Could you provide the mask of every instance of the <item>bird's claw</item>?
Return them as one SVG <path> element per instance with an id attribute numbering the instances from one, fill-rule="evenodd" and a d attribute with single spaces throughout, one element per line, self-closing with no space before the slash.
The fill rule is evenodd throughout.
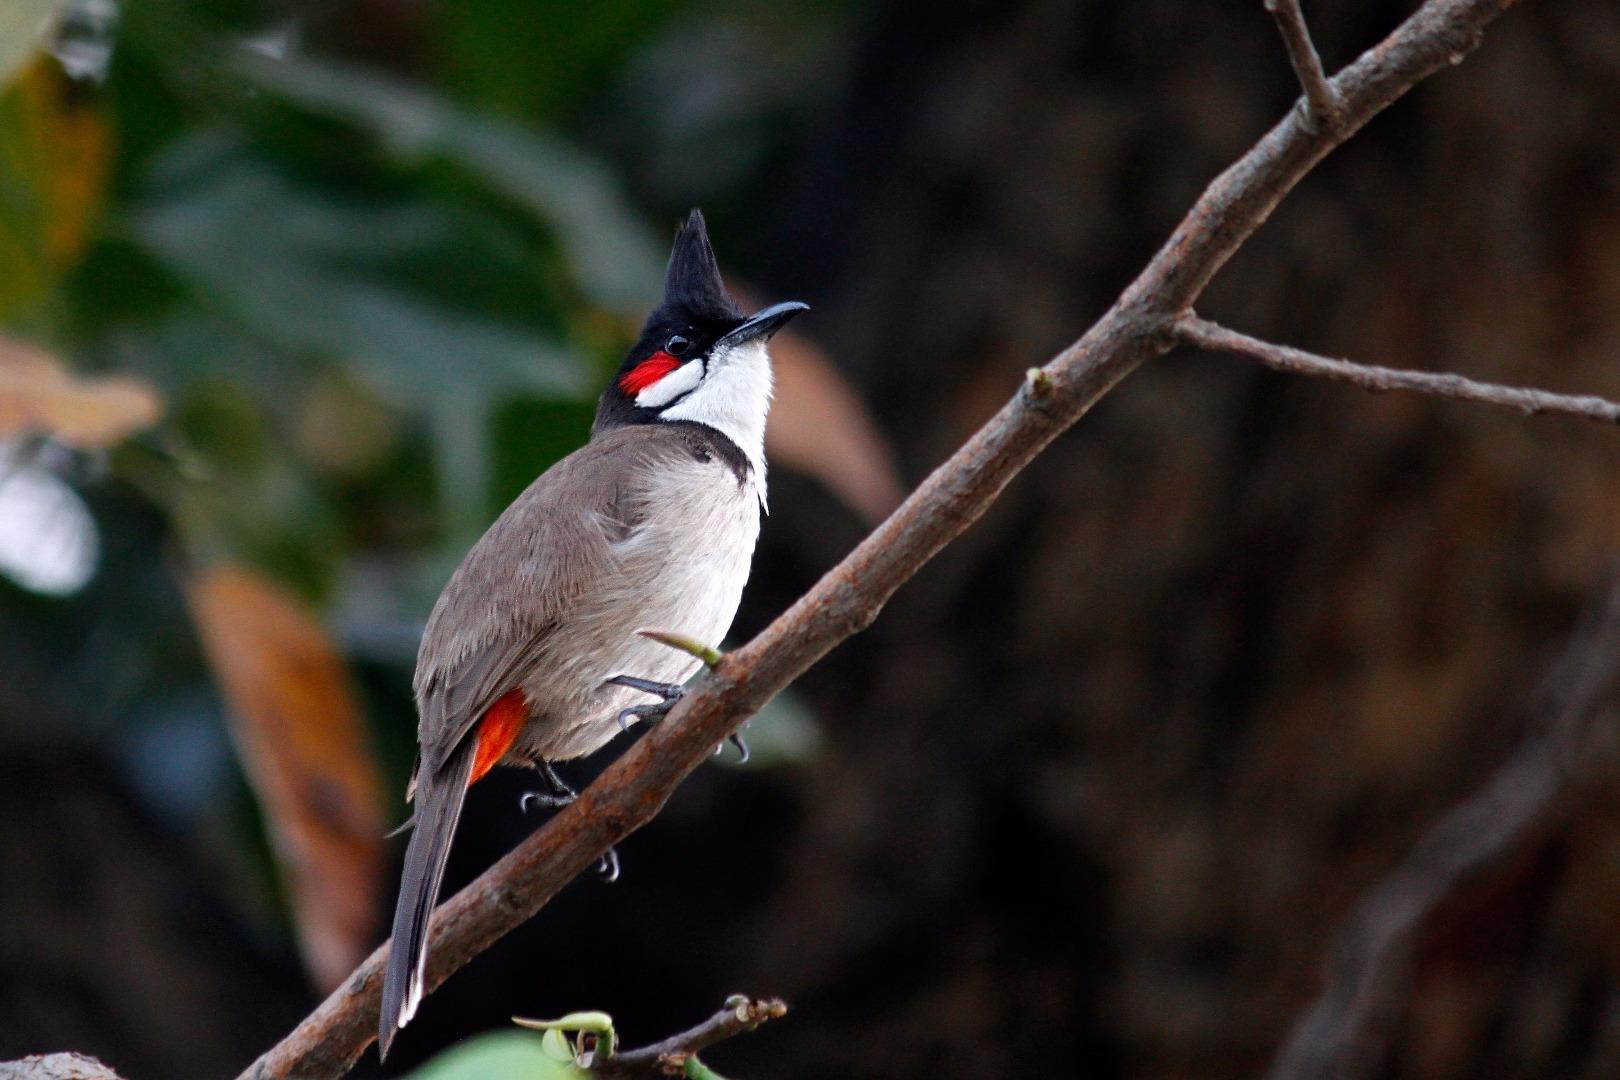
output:
<path id="1" fill-rule="evenodd" d="M 548 808 L 560 808 L 569 805 L 578 798 L 578 793 L 559 776 L 549 762 L 541 761 L 535 764 L 535 768 L 539 771 L 550 789 L 549 792 L 528 792 L 520 797 L 520 809 L 525 812 L 536 805 Z"/>
<path id="2" fill-rule="evenodd" d="M 609 847 L 596 864 L 596 872 L 603 883 L 614 883 L 620 875 L 621 866 L 619 857 L 615 847 Z"/>
<path id="3" fill-rule="evenodd" d="M 743 734 L 747 727 L 746 721 L 741 728 L 727 737 L 727 741 L 737 748 L 739 755 L 739 764 L 746 764 L 750 759 L 751 753 Z M 723 752 L 726 742 L 721 742 L 715 749 L 715 757 L 720 756 Z"/>
<path id="4" fill-rule="evenodd" d="M 629 733 L 631 721 L 642 720 L 654 720 L 661 719 L 672 708 L 672 703 L 658 703 L 627 707 L 617 714 L 617 722 L 621 732 Z"/>
<path id="5" fill-rule="evenodd" d="M 603 685 L 618 685 L 660 697 L 660 702 L 631 706 L 619 711 L 616 718 L 621 731 L 628 732 L 631 721 L 646 721 L 662 719 L 686 693 L 685 688 L 677 684 L 665 683 L 624 675 L 606 679 Z"/>
<path id="6" fill-rule="evenodd" d="M 686 693 L 685 688 L 679 685 L 621 675 L 605 680 L 604 685 L 617 685 L 652 694 L 660 698 L 658 702 L 631 706 L 621 709 L 615 717 L 621 732 L 628 732 L 632 722 L 662 719 Z M 748 763 L 752 754 L 740 730 L 728 736 L 727 740 L 738 749 L 740 763 Z M 716 757 L 723 751 L 723 743 L 716 747 Z"/>

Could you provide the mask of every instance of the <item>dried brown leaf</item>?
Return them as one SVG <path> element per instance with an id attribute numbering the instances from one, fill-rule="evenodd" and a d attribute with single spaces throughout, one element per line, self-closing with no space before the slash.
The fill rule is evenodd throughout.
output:
<path id="1" fill-rule="evenodd" d="M 64 443 L 83 448 L 105 447 L 157 422 L 163 405 L 157 391 L 144 381 L 129 376 L 79 377 L 65 369 L 55 356 L 39 348 L 9 339 L 0 338 L 0 437 L 33 433 L 47 434 Z"/>
<path id="2" fill-rule="evenodd" d="M 232 735 L 245 770 L 263 808 L 294 909 L 302 950 L 314 983 L 325 993 L 338 985 L 366 953 L 375 933 L 374 917 L 385 868 L 380 776 L 346 666 L 324 629 L 303 604 L 255 571 L 223 564 L 194 575 L 188 585 L 188 601 L 215 674 L 228 701 Z"/>
<path id="3" fill-rule="evenodd" d="M 892 449 L 856 392 L 812 341 L 790 330 L 778 335 L 772 345 L 776 391 L 766 438 L 767 452 L 772 462 L 809 475 L 820 482 L 871 525 L 885 518 L 903 500 L 904 492 Z"/>

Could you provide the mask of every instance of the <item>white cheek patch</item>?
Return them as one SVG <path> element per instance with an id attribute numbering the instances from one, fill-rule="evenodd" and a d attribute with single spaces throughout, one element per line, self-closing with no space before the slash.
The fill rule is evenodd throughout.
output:
<path id="1" fill-rule="evenodd" d="M 772 392 L 772 372 L 765 342 L 756 339 L 740 346 L 718 349 L 708 360 L 710 371 L 695 390 L 666 409 L 661 415 L 664 420 L 689 420 L 714 428 L 732 440 L 749 460 L 753 468 L 755 484 L 763 506 L 765 495 L 764 431 Z M 663 384 L 680 373 L 673 373 L 647 391 L 662 390 Z"/>
<path id="2" fill-rule="evenodd" d="M 704 376 L 704 361 L 695 360 L 684 364 L 638 393 L 634 400 L 639 407 L 659 408 L 696 388 Z"/>

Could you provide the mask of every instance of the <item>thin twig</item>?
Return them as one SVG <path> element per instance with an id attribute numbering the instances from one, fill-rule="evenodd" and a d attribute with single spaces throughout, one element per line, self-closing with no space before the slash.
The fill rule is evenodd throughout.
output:
<path id="1" fill-rule="evenodd" d="M 1409 986 L 1414 953 L 1425 923 L 1443 901 L 1543 833 L 1598 734 L 1614 724 L 1613 700 L 1620 677 L 1620 582 L 1611 584 L 1551 675 L 1542 697 L 1559 704 L 1545 706 L 1535 733 L 1487 781 L 1476 794 L 1449 810 L 1425 833 L 1402 864 L 1365 894 L 1342 933 L 1322 992 L 1294 1028 L 1270 1072 L 1270 1080 L 1347 1080 L 1378 1071 L 1386 1051 L 1389 1025 Z"/>
<path id="2" fill-rule="evenodd" d="M 1175 346 L 1174 321 L 1302 178 L 1328 153 L 1424 78 L 1451 65 L 1478 45 L 1483 29 L 1515 0 L 1430 0 L 1336 78 L 1342 108 L 1340 124 L 1320 131 L 1292 110 L 1208 187 L 1147 267 L 1096 324 L 1044 367 L 1045 380 L 1023 381 L 1014 397 L 843 561 L 751 642 L 734 651 L 692 688 L 666 719 L 624 753 L 575 801 L 438 910 L 426 975 L 429 990 L 531 916 L 610 847 L 651 820 L 679 783 L 765 703 L 839 643 L 871 623 L 892 594 L 942 548 L 981 516 L 1015 475 L 1132 370 Z M 242 1074 L 245 1080 L 342 1075 L 374 1038 L 385 947 L 374 952 L 339 990 Z"/>
<path id="3" fill-rule="evenodd" d="M 1265 6 L 1275 19 L 1286 46 L 1289 58 L 1303 91 L 1308 118 L 1318 130 L 1331 129 L 1338 121 L 1341 107 L 1338 94 L 1325 73 L 1316 49 L 1313 43 L 1298 0 L 1265 0 Z"/>
<path id="4" fill-rule="evenodd" d="M 1590 395 L 1566 395 L 1535 389 L 1480 382 L 1450 373 L 1436 373 L 1386 368 L 1316 355 L 1295 348 L 1263 341 L 1195 316 L 1186 316 L 1176 322 L 1176 336 L 1187 345 L 1249 358 L 1278 371 L 1315 376 L 1351 384 L 1374 393 L 1393 391 L 1412 392 L 1513 408 L 1527 414 L 1549 413 L 1571 416 L 1620 425 L 1620 403 Z"/>
<path id="5" fill-rule="evenodd" d="M 651 1045 L 615 1054 L 593 1064 L 595 1075 L 611 1079 L 643 1076 L 678 1075 L 685 1059 L 716 1043 L 756 1028 L 767 1021 L 785 1016 L 788 1007 L 778 998 L 752 999 L 745 998 L 729 1000 L 724 1008 L 699 1025 Z"/>

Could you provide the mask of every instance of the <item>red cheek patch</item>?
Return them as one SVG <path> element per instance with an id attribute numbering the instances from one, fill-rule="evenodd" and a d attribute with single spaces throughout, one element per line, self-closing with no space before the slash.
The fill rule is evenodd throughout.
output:
<path id="1" fill-rule="evenodd" d="M 619 386 L 627 394 L 633 397 L 652 385 L 680 366 L 680 362 L 673 356 L 666 352 L 660 351 L 637 365 L 620 378 Z"/>

